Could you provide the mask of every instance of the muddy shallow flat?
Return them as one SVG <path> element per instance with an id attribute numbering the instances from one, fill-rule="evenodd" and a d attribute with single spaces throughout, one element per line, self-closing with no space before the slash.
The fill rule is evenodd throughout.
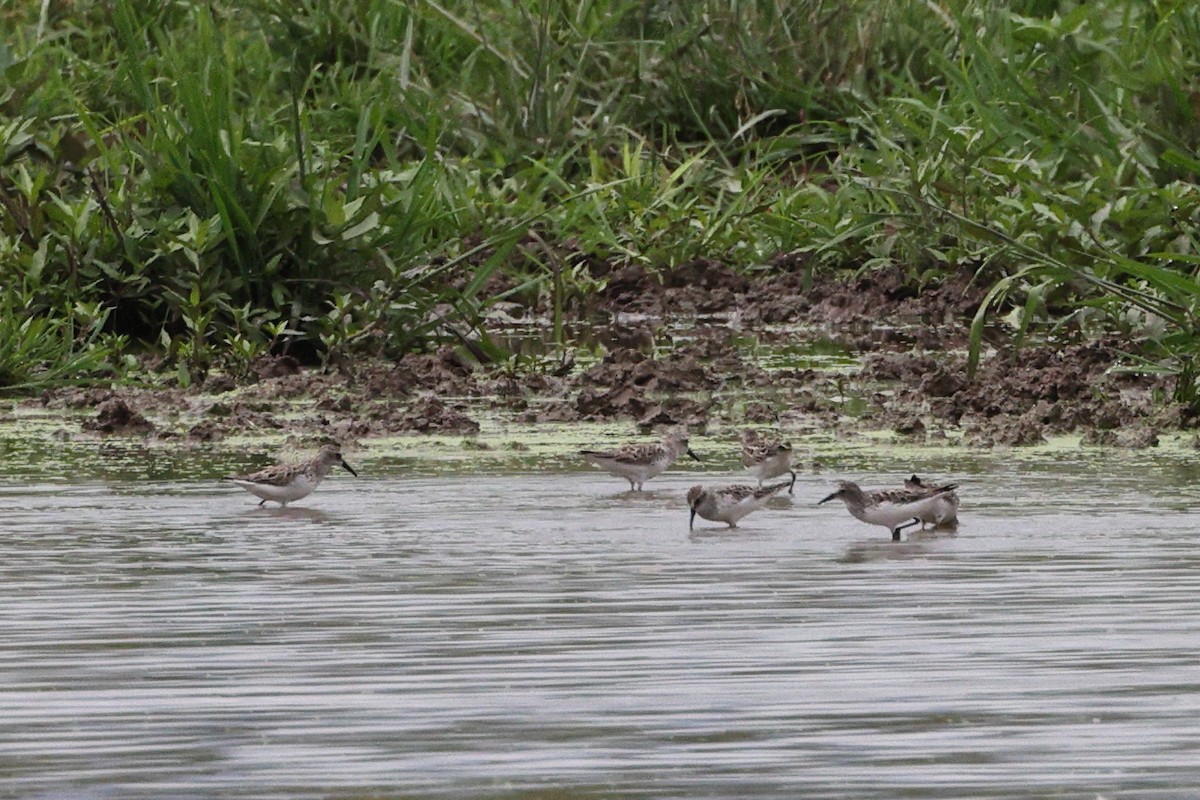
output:
<path id="1" fill-rule="evenodd" d="M 1152 459 L 1115 468 L 1045 459 L 1033 465 L 990 456 L 963 475 L 959 534 L 890 545 L 886 530 L 857 523 L 839 506 L 815 506 L 836 476 L 802 474 L 792 498 L 745 518 L 737 532 L 704 522 L 689 536 L 683 495 L 689 485 L 743 476 L 673 472 L 654 480 L 640 497 L 598 472 L 448 474 L 416 478 L 358 463 L 365 477 L 333 476 L 312 496 L 285 510 L 259 509 L 245 492 L 212 481 L 104 480 L 0 483 L 0 769 L 6 791 L 22 797 L 359 797 L 372 793 L 421 797 L 544 797 L 551 786 L 570 796 L 976 797 L 1180 793 L 1197 787 L 1200 624 L 1200 493 L 1187 485 L 1191 472 Z M 867 486 L 895 482 L 907 469 L 896 462 L 853 472 Z"/>

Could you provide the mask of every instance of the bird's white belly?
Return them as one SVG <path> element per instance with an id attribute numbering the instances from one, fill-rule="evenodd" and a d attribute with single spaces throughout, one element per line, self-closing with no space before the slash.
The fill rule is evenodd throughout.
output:
<path id="1" fill-rule="evenodd" d="M 739 502 L 701 504 L 697 509 L 698 515 L 706 519 L 735 525 L 740 520 L 752 512 L 766 505 L 769 498 L 755 498 L 751 497 Z"/>
<path id="2" fill-rule="evenodd" d="M 891 503 L 884 503 L 864 508 L 859 518 L 867 523 L 885 526 L 891 529 L 915 519 L 920 519 L 931 510 L 937 497 L 930 497 L 916 502 L 899 504 Z"/>
<path id="3" fill-rule="evenodd" d="M 661 461 L 656 461 L 645 464 L 632 464 L 611 459 L 592 457 L 591 460 L 607 472 L 639 484 L 657 475 L 665 469 L 666 464 Z"/>
<path id="4" fill-rule="evenodd" d="M 320 481 L 314 481 L 305 476 L 298 476 L 289 483 L 284 485 L 276 485 L 240 480 L 236 480 L 235 482 L 256 496 L 266 500 L 283 504 L 303 498 L 314 490 Z"/>
<path id="5" fill-rule="evenodd" d="M 734 505 L 728 509 L 727 513 L 729 517 L 728 521 L 732 522 L 736 524 L 742 518 L 754 511 L 765 506 L 769 498 L 749 498 Z"/>
<path id="6" fill-rule="evenodd" d="M 942 494 L 930 499 L 933 501 L 920 517 L 923 522 L 935 525 L 940 525 L 956 521 L 959 502 L 958 497 L 953 494 Z"/>

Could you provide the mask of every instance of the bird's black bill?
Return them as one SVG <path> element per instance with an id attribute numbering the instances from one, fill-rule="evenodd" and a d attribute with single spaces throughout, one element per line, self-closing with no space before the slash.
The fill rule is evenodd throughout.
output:
<path id="1" fill-rule="evenodd" d="M 358 473 L 347 463 L 343 460 L 340 462 L 342 467 L 356 477 L 358 477 Z"/>
<path id="2" fill-rule="evenodd" d="M 685 451 L 688 456 L 697 461 L 702 461 L 690 448 Z"/>
<path id="3" fill-rule="evenodd" d="M 692 508 L 691 511 L 689 523 L 689 530 L 694 530 L 694 521 L 696 514 L 695 508 Z"/>
<path id="4" fill-rule="evenodd" d="M 822 504 L 838 497 L 839 493 L 835 492 L 821 500 L 818 504 Z"/>

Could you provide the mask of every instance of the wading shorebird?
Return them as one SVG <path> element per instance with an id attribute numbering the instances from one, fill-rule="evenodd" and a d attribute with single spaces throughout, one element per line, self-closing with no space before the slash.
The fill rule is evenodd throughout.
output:
<path id="1" fill-rule="evenodd" d="M 957 513 L 960 502 L 959 498 L 955 491 L 957 486 L 953 484 L 938 486 L 925 483 L 915 474 L 905 481 L 905 490 L 912 492 L 921 492 L 935 497 L 937 501 L 928 512 L 918 517 L 922 523 L 922 529 L 927 524 L 936 527 L 952 528 L 958 524 Z"/>
<path id="2" fill-rule="evenodd" d="M 757 478 L 760 488 L 764 481 L 785 474 L 790 474 L 789 494 L 793 493 L 796 474 L 791 468 L 792 448 L 790 444 L 779 440 L 764 437 L 752 430 L 746 429 L 742 434 L 742 465 Z"/>
<path id="3" fill-rule="evenodd" d="M 771 498 L 784 488 L 791 485 L 788 480 L 758 488 L 747 485 L 733 485 L 718 487 L 693 486 L 688 492 L 687 499 L 691 512 L 689 523 L 689 530 L 694 529 L 694 519 L 698 515 L 707 520 L 727 523 L 730 528 L 736 528 L 738 520 L 766 505 Z"/>
<path id="4" fill-rule="evenodd" d="M 672 465 L 683 453 L 698 461 L 699 457 L 690 449 L 685 433 L 671 433 L 660 444 L 628 445 L 611 450 L 580 450 L 579 454 L 610 474 L 626 479 L 630 483 L 631 491 L 641 491 L 644 482 L 658 475 Z"/>
<path id="5" fill-rule="evenodd" d="M 934 510 L 945 502 L 942 496 L 958 488 L 953 483 L 935 489 L 930 487 L 918 492 L 906 490 L 888 490 L 868 493 L 852 482 L 840 482 L 837 490 L 821 500 L 819 505 L 834 499 L 841 499 L 852 516 L 866 523 L 887 527 L 891 532 L 893 541 L 900 541 L 900 532 L 904 529 L 921 523 L 923 515 L 934 515 Z"/>
<path id="6" fill-rule="evenodd" d="M 281 507 L 286 507 L 288 503 L 302 498 L 313 492 L 334 467 L 338 465 L 357 477 L 358 473 L 345 461 L 337 447 L 325 445 L 313 459 L 296 464 L 276 465 L 244 476 L 228 476 L 224 479 L 235 483 L 261 499 L 260 506 L 269 501 L 278 502 Z"/>

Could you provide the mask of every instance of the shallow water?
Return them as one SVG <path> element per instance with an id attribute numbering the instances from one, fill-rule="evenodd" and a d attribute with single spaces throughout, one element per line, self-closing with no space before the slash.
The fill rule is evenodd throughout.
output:
<path id="1" fill-rule="evenodd" d="M 597 471 L 413 475 L 409 470 L 356 462 L 364 478 L 334 475 L 314 495 L 285 510 L 259 509 L 248 494 L 205 478 L 170 483 L 167 465 L 135 472 L 124 461 L 76 483 L 38 473 L 0 481 L 0 796 L 57 798 L 260 797 L 830 797 L 1187 797 L 1200 787 L 1200 564 L 1196 473 L 1184 457 L 1098 464 L 1052 457 L 1022 461 L 949 455 L 933 476 L 961 481 L 963 523 L 957 535 L 891 546 L 886 530 L 857 523 L 839 506 L 814 506 L 837 478 L 852 475 L 869 485 L 896 484 L 911 466 L 879 452 L 822 475 L 801 475 L 794 497 L 748 517 L 735 532 L 704 523 L 689 536 L 683 494 L 700 476 L 678 470 L 656 479 L 640 497 Z"/>

